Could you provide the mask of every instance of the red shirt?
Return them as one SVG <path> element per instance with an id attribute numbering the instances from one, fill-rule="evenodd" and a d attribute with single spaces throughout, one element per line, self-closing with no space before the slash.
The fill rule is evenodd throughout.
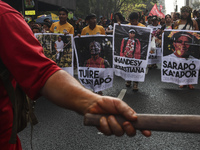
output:
<path id="1" fill-rule="evenodd" d="M 36 99 L 40 96 L 39 92 L 44 85 L 48 78 L 54 73 L 60 69 L 54 62 L 44 56 L 43 49 L 38 41 L 34 36 L 31 29 L 24 20 L 21 14 L 15 10 L 7 4 L 1 1 L 0 2 L 0 47 L 1 45 L 0 52 L 0 58 L 11 73 L 10 78 L 15 87 L 16 80 L 22 88 L 31 99 Z M 13 149 L 21 150 L 21 145 L 19 139 L 18 139 L 16 144 L 9 144 L 8 142 L 10 138 L 11 134 L 13 115 L 11 102 L 8 97 L 8 95 L 0 79 L 0 149 L 5 150 L 15 150 Z"/>
<path id="2" fill-rule="evenodd" d="M 99 68 L 105 68 L 104 61 L 104 59 L 100 57 L 96 58 L 95 59 L 93 58 L 88 59 L 86 63 L 86 67 L 90 67 Z"/>

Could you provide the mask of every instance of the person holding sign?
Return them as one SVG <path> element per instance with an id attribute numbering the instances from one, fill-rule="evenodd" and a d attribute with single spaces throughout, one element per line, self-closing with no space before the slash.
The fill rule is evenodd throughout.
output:
<path id="1" fill-rule="evenodd" d="M 171 50 L 174 52 L 171 54 L 163 57 L 165 58 L 169 58 L 168 60 L 168 61 L 171 60 L 170 58 L 176 58 L 176 60 L 180 59 L 184 61 L 186 61 L 185 62 L 184 66 L 186 65 L 190 65 L 188 64 L 190 61 L 189 62 L 190 58 L 193 62 L 193 66 L 198 59 L 198 52 L 199 54 L 197 47 L 196 48 L 196 43 L 198 43 L 198 39 L 200 38 L 198 34 L 194 32 L 190 33 L 192 32 L 178 31 L 172 31 L 169 35 L 168 37 L 170 37 L 172 41 L 173 42 L 171 46 L 169 44 L 169 50 Z M 187 72 L 193 71 L 189 68 L 190 69 L 187 71 L 186 69 L 188 69 L 187 67 L 180 67 L 184 64 L 180 64 L 178 68 L 178 70 L 180 69 L 183 73 Z M 194 89 L 194 86 L 190 84 L 188 85 L 189 89 Z M 178 86 L 181 88 L 185 87 L 187 86 L 182 83 L 183 85 Z M 181 77 L 180 76 L 179 74 L 176 74 L 177 78 L 179 76 L 181 79 L 183 74 L 182 73 Z M 172 65 L 173 68 L 176 68 L 176 65 Z M 189 78 L 189 72 L 187 75 L 187 78 Z M 193 72 L 195 73 L 194 75 L 197 73 Z M 197 58 L 195 58 L 196 56 Z"/>
<path id="2" fill-rule="evenodd" d="M 69 34 L 73 34 L 74 36 L 74 28 L 71 24 L 67 22 L 68 15 L 68 11 L 64 8 L 60 8 L 58 12 L 59 12 L 59 21 L 52 24 L 50 28 L 50 32 L 52 33 L 56 33 Z"/>
<path id="3" fill-rule="evenodd" d="M 175 29 L 186 30 L 199 30 L 198 25 L 198 23 L 196 22 L 197 21 L 191 18 L 192 8 L 191 8 L 188 6 L 183 6 L 181 9 L 181 19 L 180 19 L 175 22 L 174 27 Z M 194 86 L 192 85 L 188 85 L 188 86 L 190 89 L 194 89 Z M 186 87 L 183 85 L 178 86 L 181 88 Z"/>
<path id="4" fill-rule="evenodd" d="M 122 42 L 121 43 L 120 56 L 124 57 L 133 58 L 140 59 L 141 57 L 141 46 L 140 42 L 136 37 L 135 39 L 136 31 L 134 29 L 130 29 L 129 32 L 129 38 L 123 38 Z M 138 90 L 138 82 L 134 82 L 133 86 L 133 90 L 136 91 Z M 126 84 L 127 87 L 130 87 L 131 85 L 131 81 L 127 81 Z"/>
<path id="5" fill-rule="evenodd" d="M 136 37 L 135 39 L 136 31 L 134 29 L 130 29 L 129 32 L 129 38 L 125 38 L 122 40 L 120 52 L 120 56 L 125 57 L 140 59 L 141 57 L 141 46 L 140 42 Z M 134 12 L 132 12 L 129 16 L 129 21 L 128 25 L 133 25 L 137 26 L 146 27 L 146 26 L 138 22 L 139 18 L 139 17 L 138 13 Z M 133 85 L 133 91 L 138 91 L 138 82 L 134 82 Z M 126 83 L 126 87 L 130 87 L 131 85 L 131 81 L 127 81 Z"/>

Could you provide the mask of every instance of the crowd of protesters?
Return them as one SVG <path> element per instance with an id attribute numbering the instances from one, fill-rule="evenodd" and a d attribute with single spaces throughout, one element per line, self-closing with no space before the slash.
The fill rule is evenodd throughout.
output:
<path id="1" fill-rule="evenodd" d="M 101 16 L 99 17 L 99 21 L 96 22 L 97 25 L 103 26 L 104 29 L 106 34 L 112 34 L 113 28 L 113 24 L 115 23 L 128 24 L 129 22 L 129 18 L 126 20 L 120 12 L 116 12 L 118 13 L 114 13 L 112 19 L 107 18 L 103 16 Z M 48 33 L 50 32 L 50 28 L 53 23 L 49 18 L 45 18 L 47 19 L 44 19 L 43 23 L 38 23 L 33 20 L 27 22 L 31 28 L 34 33 Z M 169 25 L 169 24 L 173 26 L 176 21 L 181 18 L 181 17 L 180 13 L 176 12 L 172 16 L 169 14 L 166 15 L 165 18 L 160 18 L 156 16 L 157 18 L 156 17 L 157 24 L 163 28 L 164 29 L 170 26 Z M 84 19 L 80 18 L 75 20 L 73 18 L 69 19 L 67 17 L 67 22 L 73 26 L 74 30 L 74 35 L 77 36 L 75 35 L 81 34 L 83 28 L 87 26 L 88 24 L 88 19 L 87 19 L 89 15 Z M 140 11 L 139 13 L 138 11 L 138 22 L 146 26 L 151 25 L 152 25 L 154 20 L 155 16 L 151 16 L 141 15 Z M 193 18 L 197 21 L 199 28 L 200 26 L 200 10 L 194 10 L 193 13 Z M 167 27 L 166 25 L 167 23 Z"/>
<path id="2" fill-rule="evenodd" d="M 52 23 L 49 19 L 44 19 L 43 23 L 39 24 L 33 21 L 29 21 L 29 25 L 34 33 L 56 33 L 73 34 L 74 36 L 103 34 L 112 35 L 113 31 L 114 23 L 123 24 L 133 25 L 152 28 L 152 35 L 156 36 L 156 34 L 161 37 L 161 33 L 166 29 L 173 29 L 200 30 L 200 10 L 194 10 L 192 13 L 192 9 L 188 6 L 181 7 L 181 13 L 176 12 L 171 15 L 169 14 L 165 15 L 165 18 L 160 18 L 154 15 L 146 15 L 147 13 L 146 11 L 144 16 L 139 12 L 134 12 L 130 14 L 128 20 L 119 12 L 113 14 L 111 20 L 103 16 L 99 16 L 99 21 L 96 20 L 98 19 L 95 14 L 88 14 L 84 20 L 80 18 L 76 20 L 68 19 L 68 11 L 64 8 L 59 9 L 59 22 Z M 133 82 L 133 90 L 138 91 L 138 82 Z M 148 65 L 148 68 L 157 68 L 157 64 Z M 129 87 L 131 85 L 131 81 L 127 81 L 125 86 Z M 194 86 L 190 85 L 189 86 L 190 89 L 194 89 Z M 184 86 L 178 86 L 181 88 Z"/>

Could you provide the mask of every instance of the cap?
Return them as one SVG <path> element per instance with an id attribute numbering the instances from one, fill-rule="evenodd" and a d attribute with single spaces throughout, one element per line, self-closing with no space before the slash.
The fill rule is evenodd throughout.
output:
<path id="1" fill-rule="evenodd" d="M 134 32 L 135 33 L 137 32 L 133 29 L 131 29 L 130 28 L 129 33 Z"/>

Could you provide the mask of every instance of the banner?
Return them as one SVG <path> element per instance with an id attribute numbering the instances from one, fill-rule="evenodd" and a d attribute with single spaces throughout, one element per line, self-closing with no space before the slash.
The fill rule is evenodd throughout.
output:
<path id="1" fill-rule="evenodd" d="M 165 16 L 162 12 L 158 10 L 156 3 L 151 10 L 149 14 L 149 16 L 151 16 L 155 15 L 161 18 L 165 18 Z"/>
<path id="2" fill-rule="evenodd" d="M 150 47 L 151 35 L 151 29 L 146 27 L 142 27 L 130 25 L 122 25 L 124 24 L 118 25 L 116 22 L 114 25 L 114 30 L 113 35 L 114 35 L 113 39 L 114 47 L 113 46 L 114 54 L 114 70 L 116 75 L 121 77 L 126 80 L 144 82 L 146 70 L 148 59 Z"/>
<path id="3" fill-rule="evenodd" d="M 180 85 L 198 84 L 198 80 L 200 65 L 200 32 L 195 31 L 179 30 L 165 30 L 163 36 L 163 54 L 162 63 L 161 74 L 162 82 L 167 82 L 174 83 Z"/>
<path id="4" fill-rule="evenodd" d="M 112 87 L 113 81 L 113 59 L 112 40 L 113 40 L 112 36 L 98 35 L 93 35 L 91 36 L 86 36 L 76 37 L 74 38 L 75 44 L 75 50 L 77 61 L 78 73 L 78 77 L 82 85 L 84 85 L 86 88 L 91 89 L 95 92 L 102 91 L 108 88 Z"/>
<path id="5" fill-rule="evenodd" d="M 152 29 L 152 34 L 151 49 L 149 53 L 148 64 L 150 65 L 154 64 L 158 64 L 161 63 L 162 49 L 161 50 L 162 42 L 162 34 L 161 27 L 160 25 L 156 26 L 149 25 L 148 27 Z M 154 46 L 152 48 L 152 46 L 154 42 Z"/>
<path id="6" fill-rule="evenodd" d="M 73 35 L 69 34 L 67 35 L 51 33 L 36 33 L 35 36 L 41 44 L 43 48 L 45 56 L 56 62 L 58 66 L 73 76 L 73 51 L 74 51 L 72 47 L 73 47 Z"/>

